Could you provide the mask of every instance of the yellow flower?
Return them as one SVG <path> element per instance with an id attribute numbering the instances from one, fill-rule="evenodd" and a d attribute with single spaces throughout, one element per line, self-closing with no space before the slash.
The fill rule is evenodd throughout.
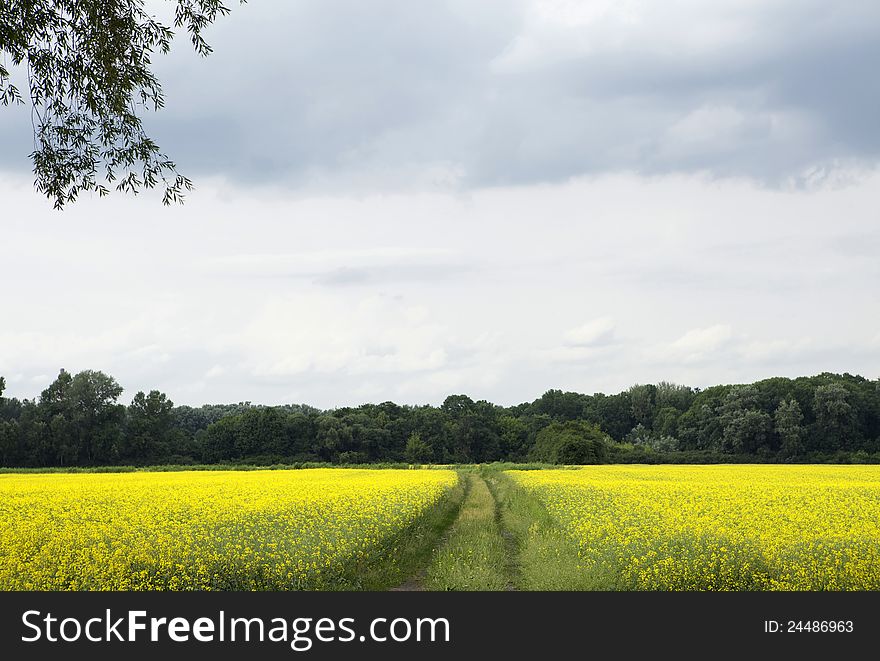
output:
<path id="1" fill-rule="evenodd" d="M 434 506 L 444 492 L 458 481 L 454 471 L 415 471 L 318 469 L 290 471 L 147 472 L 116 474 L 0 474 L 0 590 L 112 590 L 315 589 L 347 570 L 354 559 L 376 553 L 389 538 Z"/>
<path id="2" fill-rule="evenodd" d="M 512 478 L 542 501 L 557 521 L 580 543 L 585 571 L 603 570 L 612 589 L 665 590 L 880 590 L 880 466 L 760 466 L 595 466 L 573 471 L 510 471 Z"/>

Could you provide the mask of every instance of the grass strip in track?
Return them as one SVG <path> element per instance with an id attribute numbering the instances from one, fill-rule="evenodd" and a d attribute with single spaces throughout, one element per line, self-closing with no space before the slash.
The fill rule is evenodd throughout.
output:
<path id="1" fill-rule="evenodd" d="M 446 540 L 435 553 L 427 570 L 426 589 L 438 591 L 498 591 L 507 589 L 510 583 L 507 571 L 507 548 L 496 521 L 495 501 L 484 479 L 475 472 L 462 472 L 468 482 L 467 492 L 458 517 L 450 529 Z"/>
<path id="2" fill-rule="evenodd" d="M 607 576 L 588 571 L 581 560 L 577 541 L 562 528 L 539 501 L 517 485 L 501 471 L 492 471 L 486 475 L 499 507 L 501 528 L 513 536 L 518 553 L 514 586 L 521 590 L 603 590 L 613 583 Z"/>

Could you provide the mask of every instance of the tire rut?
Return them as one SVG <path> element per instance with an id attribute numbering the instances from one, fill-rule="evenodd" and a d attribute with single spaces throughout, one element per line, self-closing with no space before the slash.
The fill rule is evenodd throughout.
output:
<path id="1" fill-rule="evenodd" d="M 501 536 L 504 541 L 505 551 L 505 572 L 509 578 L 505 589 L 507 591 L 518 591 L 515 578 L 520 574 L 519 551 L 519 543 L 515 535 L 507 529 L 504 524 L 501 506 L 497 490 L 492 479 L 486 481 L 490 492 L 493 498 L 495 510 L 495 521 Z"/>
<path id="2" fill-rule="evenodd" d="M 389 588 L 388 591 L 410 592 L 413 591 L 426 591 L 425 585 L 427 577 L 427 565 L 424 565 L 413 575 L 400 584 L 396 586 Z M 434 551 L 442 547 L 446 542 L 449 536 L 450 531 L 461 515 L 461 509 L 468 496 L 471 486 L 471 476 L 461 476 L 465 479 L 464 490 L 458 512 L 455 517 L 450 522 L 438 540 L 434 547 Z"/>

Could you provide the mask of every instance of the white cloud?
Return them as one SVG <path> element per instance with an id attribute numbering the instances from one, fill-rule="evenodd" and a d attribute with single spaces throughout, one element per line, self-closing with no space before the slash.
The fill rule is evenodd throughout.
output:
<path id="1" fill-rule="evenodd" d="M 371 296 L 357 300 L 332 300 L 315 293 L 271 300 L 251 319 L 243 331 L 227 338 L 230 344 L 246 347 L 248 357 L 245 364 L 255 375 L 272 376 L 295 375 L 310 372 L 341 373 L 350 375 L 432 371 L 443 367 L 447 361 L 447 344 L 451 343 L 448 329 L 434 320 L 426 319 L 424 309 L 413 309 L 401 302 L 379 296 Z"/>
<path id="2" fill-rule="evenodd" d="M 778 363 L 795 361 L 818 349 L 809 337 L 792 337 L 787 339 L 754 340 L 743 343 L 738 352 L 743 360 L 753 363 L 760 363 L 765 362 Z"/>
<path id="3" fill-rule="evenodd" d="M 204 378 L 207 379 L 211 379 L 219 377 L 226 373 L 226 369 L 220 365 L 214 365 L 205 373 Z"/>
<path id="4" fill-rule="evenodd" d="M 727 346 L 733 337 L 731 326 L 720 324 L 708 327 L 691 329 L 669 345 L 670 353 L 673 357 L 677 357 L 686 362 L 694 362 L 703 360 Z"/>
<path id="5" fill-rule="evenodd" d="M 305 252 L 277 252 L 249 254 L 235 254 L 205 259 L 197 265 L 207 273 L 237 276 L 272 277 L 302 275 L 312 275 L 345 268 L 367 268 L 386 267 L 389 263 L 402 266 L 419 266 L 432 263 L 445 263 L 456 258 L 452 251 L 435 249 L 415 249 L 397 246 L 383 246 L 349 250 L 328 250 Z"/>
<path id="6" fill-rule="evenodd" d="M 163 209 L 155 198 L 84 200 L 58 216 L 27 187 L 0 183 L 6 214 L 0 254 L 8 284 L 0 312 L 0 375 L 7 376 L 9 396 L 34 397 L 60 369 L 104 369 L 131 393 L 158 388 L 178 403 L 245 401 L 333 406 L 391 399 L 407 403 L 440 402 L 453 391 L 505 404 L 531 400 L 548 388 L 616 392 L 634 383 L 665 379 L 699 386 L 829 370 L 880 376 L 880 307 L 873 305 L 879 272 L 870 247 L 880 244 L 874 209 L 880 190 L 880 174 L 861 176 L 850 185 L 772 190 L 739 180 L 623 174 L 574 180 L 561 184 L 496 188 L 467 194 L 304 197 L 275 190 L 203 185 L 182 209 Z M 342 287 L 318 276 L 288 277 L 288 273 L 334 273 L 347 263 L 365 276 Z M 412 270 L 430 263 L 450 266 L 443 273 Z"/>
<path id="7" fill-rule="evenodd" d="M 596 359 L 607 353 L 608 346 L 593 347 L 595 346 L 584 346 L 570 345 L 541 350 L 536 353 L 536 360 L 540 363 L 548 363 L 562 365 L 582 364 Z"/>
<path id="8" fill-rule="evenodd" d="M 615 324 L 613 319 L 609 317 L 602 317 L 590 321 L 578 327 L 571 329 L 565 333 L 565 340 L 569 345 L 577 347 L 593 347 L 603 345 L 608 343 L 613 339 L 615 328 Z"/>

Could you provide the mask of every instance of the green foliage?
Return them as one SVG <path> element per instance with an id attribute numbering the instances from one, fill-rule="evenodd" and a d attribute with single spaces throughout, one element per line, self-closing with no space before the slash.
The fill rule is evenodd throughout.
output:
<path id="1" fill-rule="evenodd" d="M 121 425 L 125 417 L 125 408 L 116 402 L 123 390 L 113 378 L 99 371 L 86 370 L 74 376 L 62 369 L 56 379 L 41 395 L 39 409 L 32 411 L 33 419 L 25 419 L 32 434 L 39 439 L 37 454 L 43 462 L 49 465 L 65 465 L 76 462 L 88 465 L 99 463 L 107 464 L 116 462 L 119 458 L 123 435 Z"/>
<path id="2" fill-rule="evenodd" d="M 859 433 L 856 427 L 856 416 L 852 406 L 849 402 L 850 395 L 846 387 L 840 383 L 830 383 L 818 386 L 815 391 L 813 407 L 816 419 L 816 426 L 818 434 L 825 438 L 830 439 L 841 449 L 846 450 L 854 449 Z"/>
<path id="3" fill-rule="evenodd" d="M 679 409 L 671 406 L 667 406 L 659 409 L 655 417 L 653 428 L 662 435 L 674 438 L 678 436 L 678 423 L 682 413 Z"/>
<path id="4" fill-rule="evenodd" d="M 408 438 L 405 450 L 405 454 L 408 461 L 412 463 L 417 464 L 430 461 L 432 453 L 430 447 L 421 439 L 421 435 L 417 432 L 413 432 Z"/>
<path id="5" fill-rule="evenodd" d="M 499 434 L 499 455 L 515 461 L 524 461 L 530 448 L 530 441 L 535 436 L 527 420 L 511 415 L 503 415 L 498 418 Z"/>
<path id="6" fill-rule="evenodd" d="M 29 100 L 33 109 L 35 149 L 32 155 L 37 189 L 54 201 L 56 209 L 76 200 L 80 192 L 93 191 L 103 196 L 109 193 L 107 186 L 114 182 L 117 191 L 133 193 L 162 184 L 164 204 L 183 201 L 185 191 L 193 189 L 190 180 L 176 172 L 176 166 L 144 131 L 139 109 L 159 110 L 165 105 L 161 85 L 151 68 L 154 53 L 168 54 L 175 33 L 145 9 L 143 0 L 5 0 L 0 6 L 0 53 L 7 55 L 12 65 L 27 70 Z M 186 30 L 197 53 L 205 57 L 212 51 L 201 34 L 217 17 L 230 12 L 219 0 L 176 0 L 173 27 Z M 0 61 L 0 101 L 4 105 L 24 103 L 23 95 L 12 81 L 12 72 Z"/>
<path id="7" fill-rule="evenodd" d="M 164 394 L 154 390 L 147 395 L 142 392 L 137 393 L 128 409 L 125 449 L 122 453 L 124 457 L 143 460 L 155 460 L 166 455 L 172 442 L 173 424 L 173 402 Z"/>
<path id="8" fill-rule="evenodd" d="M 880 454 L 880 383 L 855 376 L 826 374 L 796 379 L 773 378 L 742 386 L 721 385 L 698 391 L 676 385 L 638 386 L 617 395 L 583 395 L 550 390 L 534 402 L 506 408 L 460 395 L 451 396 L 440 406 L 403 406 L 388 402 L 324 411 L 304 405 L 262 406 L 248 402 L 197 407 L 177 406 L 157 390 L 137 393 L 127 407 L 118 402 L 122 389 L 111 376 L 90 370 L 74 375 L 62 370 L 36 401 L 0 396 L 0 466 L 33 467 L 93 467 L 98 465 L 217 464 L 355 465 L 385 463 L 408 465 L 414 463 L 461 464 L 534 461 L 557 465 L 608 462 L 638 463 L 797 462 L 875 462 Z"/>
<path id="9" fill-rule="evenodd" d="M 736 387 L 728 391 L 718 411 L 720 423 L 722 427 L 722 450 L 734 453 L 754 453 L 760 451 L 766 452 L 770 450 L 772 422 L 770 415 L 762 410 L 759 390 L 753 385 Z"/>
<path id="10" fill-rule="evenodd" d="M 656 386 L 656 405 L 659 409 L 670 408 L 683 412 L 689 409 L 693 401 L 696 394 L 693 389 L 687 386 L 677 384 L 665 381 L 661 381 Z"/>
<path id="11" fill-rule="evenodd" d="M 664 452 L 672 452 L 678 449 L 679 442 L 675 437 L 651 430 L 640 423 L 627 435 L 626 440 L 633 445 L 647 448 L 653 451 Z"/>
<path id="12" fill-rule="evenodd" d="M 574 420 L 583 418 L 586 406 L 590 399 L 585 395 L 572 392 L 564 392 L 560 390 L 547 390 L 540 398 L 530 405 L 531 412 L 538 415 L 545 415 L 555 420 Z"/>
<path id="13" fill-rule="evenodd" d="M 632 411 L 632 400 L 629 392 L 625 391 L 616 395 L 607 395 L 598 393 L 590 398 L 586 404 L 583 419 L 598 425 L 606 434 L 616 439 L 621 439 L 637 424 Z"/>
<path id="14" fill-rule="evenodd" d="M 656 411 L 658 390 L 656 386 L 650 384 L 646 385 L 639 385 L 637 384 L 629 388 L 629 393 L 632 412 L 633 417 L 637 423 L 649 427 L 653 427 Z"/>
<path id="15" fill-rule="evenodd" d="M 531 458 L 536 461 L 540 461 L 555 464 L 594 464 L 603 462 L 607 453 L 607 436 L 595 425 L 578 421 L 571 421 L 563 423 L 553 423 L 540 431 L 537 435 Z"/>
<path id="16" fill-rule="evenodd" d="M 795 399 L 789 399 L 781 402 L 777 408 L 774 416 L 776 433 L 780 436 L 780 454 L 784 457 L 796 457 L 803 451 L 803 442 L 804 430 L 802 426 L 803 416 L 799 405 Z"/>

